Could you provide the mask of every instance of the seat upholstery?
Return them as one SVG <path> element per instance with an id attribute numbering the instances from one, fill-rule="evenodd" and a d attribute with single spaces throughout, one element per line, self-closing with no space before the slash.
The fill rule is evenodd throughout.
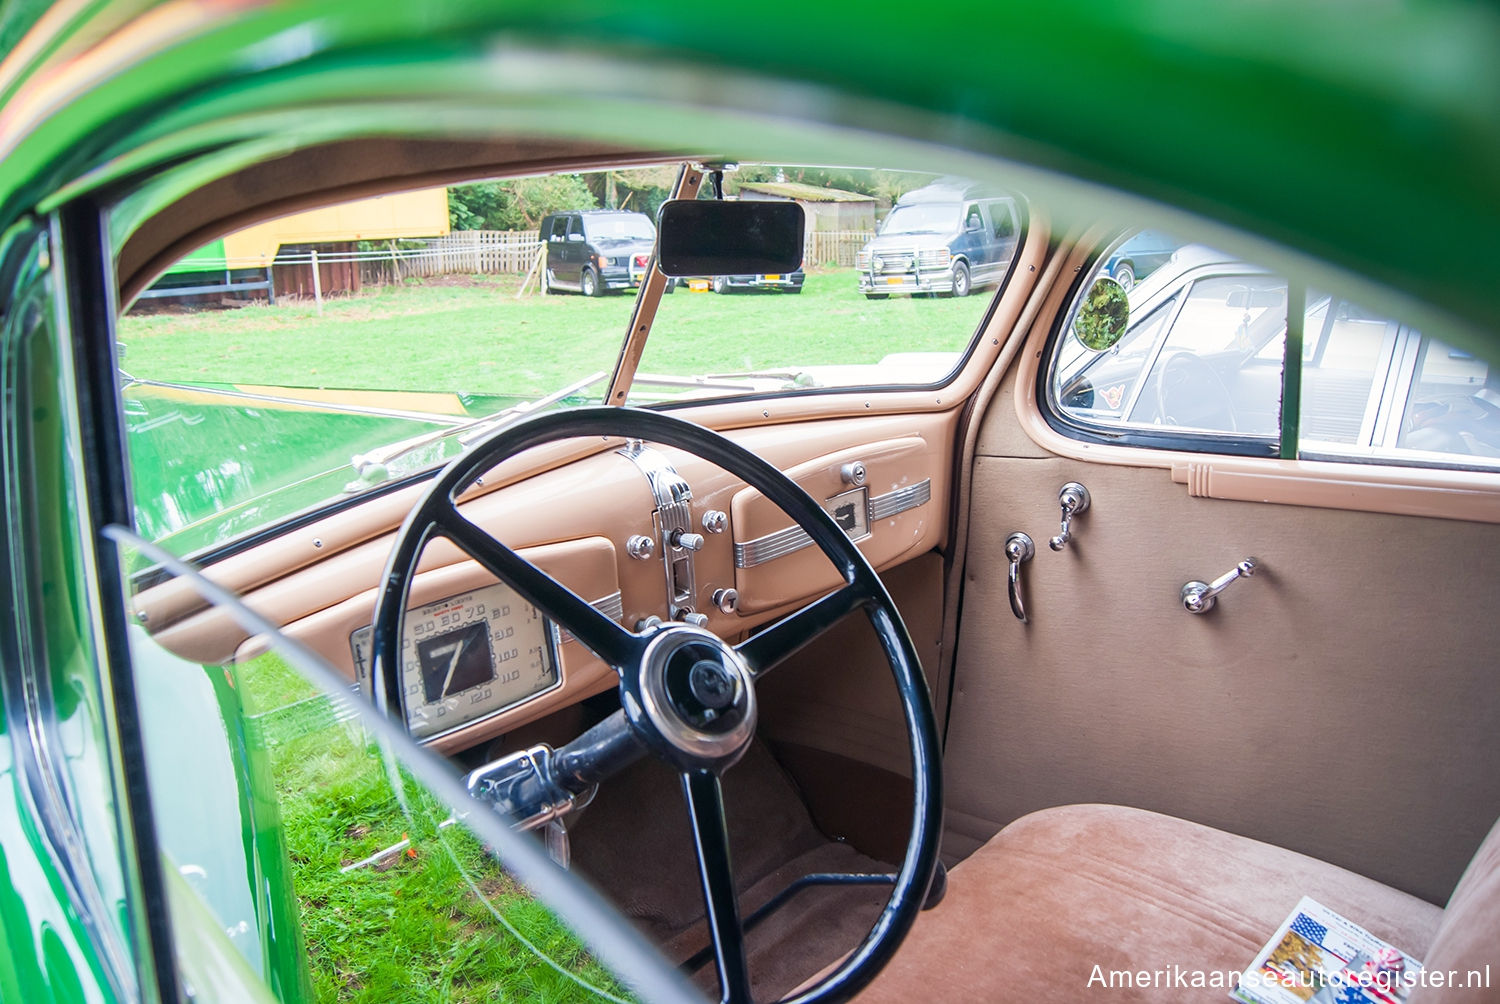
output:
<path id="1" fill-rule="evenodd" d="M 1427 1004 L 1439 1000 L 1446 1004 L 1500 1001 L 1500 821 L 1497 821 L 1461 878 L 1450 899 L 1432 948 L 1422 960 L 1428 971 L 1456 974 L 1467 984 L 1469 971 L 1483 971 L 1491 986 L 1419 987 L 1412 992 L 1409 1004 Z"/>
<path id="2" fill-rule="evenodd" d="M 1445 916 L 1441 908 L 1351 872 L 1288 850 L 1153 812 L 1110 805 L 1073 805 L 1039 811 L 1014 822 L 950 872 L 947 896 L 937 908 L 922 915 L 890 965 L 857 1000 L 862 1004 L 931 1001 L 1035 1002 L 1087 1000 L 1100 991 L 1114 1001 L 1226 1001 L 1227 990 L 1191 986 L 1194 972 L 1241 973 L 1304 894 L 1424 961 Z M 1472 867 L 1458 891 L 1493 903 L 1500 878 L 1499 825 L 1479 856 L 1493 859 L 1486 868 Z M 1159 973 L 1144 987 L 1100 987 L 1112 971 Z M 1485 933 L 1493 944 L 1497 930 L 1492 917 Z"/>

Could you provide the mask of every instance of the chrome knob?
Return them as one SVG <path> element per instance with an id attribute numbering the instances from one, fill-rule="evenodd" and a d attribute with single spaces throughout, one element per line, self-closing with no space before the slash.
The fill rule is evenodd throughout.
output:
<path id="1" fill-rule="evenodd" d="M 674 529 L 669 538 L 672 545 L 692 552 L 700 551 L 704 545 L 705 539 L 703 535 Z"/>
<path id="2" fill-rule="evenodd" d="M 626 542 L 625 548 L 628 555 L 633 559 L 644 560 L 651 558 L 654 552 L 655 544 L 652 538 L 645 535 L 637 534 L 631 536 Z"/>
<path id="3" fill-rule="evenodd" d="M 1054 551 L 1062 551 L 1071 539 L 1072 533 L 1071 518 L 1088 510 L 1092 499 L 1087 488 L 1079 482 L 1068 482 L 1060 489 L 1058 499 L 1062 511 L 1060 534 L 1049 539 L 1049 546 Z"/>
<path id="4" fill-rule="evenodd" d="M 842 464 L 840 471 L 841 478 L 844 483 L 858 487 L 867 483 L 867 472 L 864 464 L 858 461 Z"/>
<path id="5" fill-rule="evenodd" d="M 737 609 L 738 597 L 737 589 L 732 588 L 721 588 L 714 591 L 712 595 L 712 602 L 718 609 L 727 614 L 735 613 Z"/>
<path id="6" fill-rule="evenodd" d="M 1180 598 L 1185 609 L 1190 613 L 1201 614 L 1208 612 L 1215 606 L 1217 595 L 1225 590 L 1228 585 L 1241 577 L 1252 577 L 1259 568 L 1258 560 L 1253 557 L 1246 557 L 1227 573 L 1210 583 L 1195 580 L 1187 583 L 1181 589 Z"/>
<path id="7" fill-rule="evenodd" d="M 690 612 L 683 615 L 682 620 L 686 623 L 701 628 L 706 628 L 709 620 L 706 614 L 695 612 Z"/>
<path id="8" fill-rule="evenodd" d="M 663 622 L 660 616 L 655 615 L 651 615 L 636 622 L 635 630 L 639 633 L 646 632 L 657 628 L 661 626 Z"/>
<path id="9" fill-rule="evenodd" d="M 728 519 L 727 514 L 719 510 L 709 510 L 703 513 L 701 521 L 703 527 L 706 532 L 716 534 L 723 533 L 727 528 Z"/>

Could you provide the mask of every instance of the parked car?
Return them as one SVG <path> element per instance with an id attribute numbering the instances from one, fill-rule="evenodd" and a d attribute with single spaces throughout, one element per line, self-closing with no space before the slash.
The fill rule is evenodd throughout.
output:
<path id="1" fill-rule="evenodd" d="M 953 40 L 973 9 L 799 7 L 795 29 L 731 6 L 496 4 L 287 0 L 281 3 L 58 4 L 0 61 L 0 704 L 0 915 L 6 923 L 0 993 L 7 1001 L 604 1000 L 753 1002 L 1223 1000 L 1283 925 L 1293 968 L 1318 971 L 1328 997 L 1347 971 L 1399 974 L 1407 1004 L 1496 999 L 1500 965 L 1499 619 L 1500 475 L 1487 452 L 1500 347 L 1498 19 L 1455 4 L 1170 3 L 1152 8 L 1038 4 L 985 36 L 982 60 Z M 834 297 L 736 297 L 695 312 L 661 300 L 667 277 L 647 269 L 628 320 L 458 279 L 348 300 L 150 323 L 127 312 L 140 293 L 192 248 L 260 219 L 425 184 L 673 164 L 683 199 L 727 161 L 964 171 L 1014 196 L 952 198 L 907 267 Z M 1012 212 L 1011 255 L 991 297 L 868 305 L 861 297 L 981 284 L 956 242 L 971 204 L 981 233 Z M 1197 244 L 1123 297 L 1104 275 L 1123 217 Z M 1099 100 L 1101 80 L 1151 108 L 1150 130 Z M 735 231 L 704 242 L 734 258 Z M 1367 932 L 1405 952 L 1368 951 Z"/>
<path id="2" fill-rule="evenodd" d="M 883 299 L 894 293 L 948 294 L 963 297 L 976 288 L 998 284 L 1006 275 L 1016 250 L 1020 223 L 1015 199 L 996 194 L 967 179 L 948 177 L 903 194 L 881 222 L 875 237 L 858 252 L 859 289 L 869 299 Z"/>
<path id="3" fill-rule="evenodd" d="M 589 296 L 600 296 L 612 291 L 638 288 L 648 269 L 655 245 L 656 231 L 651 219 L 643 213 L 605 209 L 561 212 L 544 217 L 538 229 L 547 248 L 544 282 L 548 290 L 570 290 Z"/>
<path id="4" fill-rule="evenodd" d="M 800 267 L 793 272 L 784 274 L 753 274 L 716 276 L 711 278 L 711 285 L 714 292 L 723 294 L 742 289 L 771 289 L 794 293 L 801 293 L 805 279 L 805 271 Z"/>
<path id="5" fill-rule="evenodd" d="M 1106 262 L 1105 271 L 1129 292 L 1137 282 L 1148 277 L 1153 271 L 1169 260 L 1181 243 L 1167 234 L 1151 230 L 1142 230 L 1122 242 L 1110 255 Z"/>

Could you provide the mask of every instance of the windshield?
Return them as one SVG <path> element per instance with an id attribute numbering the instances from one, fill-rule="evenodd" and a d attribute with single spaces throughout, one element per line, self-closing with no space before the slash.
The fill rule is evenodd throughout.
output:
<path id="1" fill-rule="evenodd" d="M 539 411 L 602 403 L 651 260 L 652 219 L 670 191 L 680 165 L 497 181 L 377 198 L 284 218 L 233 234 L 183 258 L 133 305 L 117 326 L 136 524 L 144 536 L 178 554 L 197 554 L 287 520 L 400 482 L 450 460 L 495 428 Z M 905 255 L 871 252 L 878 224 L 907 212 L 890 207 L 903 195 L 933 182 L 936 173 L 748 166 L 725 179 L 727 198 L 787 198 L 802 204 L 808 220 L 805 261 L 793 274 L 676 278 L 664 296 L 628 399 L 641 404 L 753 394 L 802 393 L 844 387 L 937 384 L 955 371 L 1015 254 L 1020 235 L 1002 227 Z M 954 206 L 923 205 L 918 211 L 956 213 Z"/>
<path id="2" fill-rule="evenodd" d="M 882 225 L 880 232 L 882 235 L 947 233 L 956 230 L 961 206 L 951 203 L 901 205 L 893 209 Z"/>
<path id="3" fill-rule="evenodd" d="M 614 214 L 585 217 L 585 229 L 589 237 L 600 240 L 636 240 L 655 241 L 655 227 L 647 217 L 638 213 Z"/>

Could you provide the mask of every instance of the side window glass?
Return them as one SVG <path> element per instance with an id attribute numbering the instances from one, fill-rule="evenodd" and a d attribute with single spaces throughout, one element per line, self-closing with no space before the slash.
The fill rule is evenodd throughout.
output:
<path id="1" fill-rule="evenodd" d="M 1385 373 L 1400 326 L 1366 311 L 1347 300 L 1314 291 L 1309 293 L 1304 332 L 1301 411 L 1301 445 L 1304 450 L 1340 449 L 1371 441 L 1380 396 L 1376 377 Z"/>
<path id="2" fill-rule="evenodd" d="M 572 217 L 568 226 L 568 234 L 570 238 L 577 239 L 582 239 L 584 232 L 582 217 Z"/>
<path id="3" fill-rule="evenodd" d="M 1146 317 L 1132 324 L 1120 342 L 1110 350 L 1096 354 L 1088 350 L 1076 339 L 1067 339 L 1070 343 L 1065 349 L 1072 357 L 1058 368 L 1059 403 L 1066 413 L 1074 418 L 1120 420 L 1127 409 L 1134 404 L 1140 375 L 1148 356 L 1155 347 L 1166 322 L 1173 314 L 1177 302 L 1175 298 L 1151 311 Z"/>
<path id="4" fill-rule="evenodd" d="M 1405 450 L 1448 455 L 1467 466 L 1500 467 L 1500 377 L 1487 362 L 1434 339 L 1421 338 L 1414 375 L 1400 415 L 1396 446 Z"/>
<path id="5" fill-rule="evenodd" d="M 1007 203 L 997 203 L 990 207 L 993 225 L 993 234 L 996 239 L 1005 239 L 1014 236 L 1016 230 L 1012 207 Z"/>
<path id="6" fill-rule="evenodd" d="M 551 224 L 551 230 L 549 236 L 549 241 L 563 241 L 566 237 L 568 221 L 566 217 L 555 217 Z"/>
<path id="7" fill-rule="evenodd" d="M 1239 275 L 1203 279 L 1193 284 L 1161 350 L 1157 354 L 1130 414 L 1130 422 L 1208 431 L 1274 437 L 1278 429 L 1281 374 L 1280 348 L 1285 336 L 1286 281 L 1271 276 Z"/>
<path id="8" fill-rule="evenodd" d="M 965 222 L 964 227 L 966 231 L 979 230 L 983 229 L 983 222 L 979 206 L 976 204 L 971 204 L 966 208 L 965 215 Z"/>

